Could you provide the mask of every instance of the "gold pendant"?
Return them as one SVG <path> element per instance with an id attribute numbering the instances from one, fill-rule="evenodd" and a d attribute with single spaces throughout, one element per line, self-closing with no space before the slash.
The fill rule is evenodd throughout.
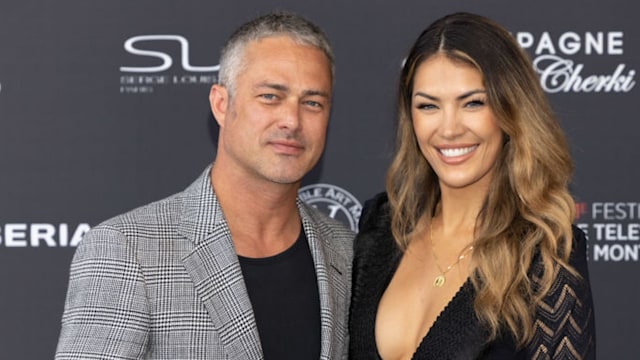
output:
<path id="1" fill-rule="evenodd" d="M 440 275 L 436 277 L 433 284 L 435 288 L 436 287 L 442 287 L 445 283 L 445 279 L 444 275 Z"/>

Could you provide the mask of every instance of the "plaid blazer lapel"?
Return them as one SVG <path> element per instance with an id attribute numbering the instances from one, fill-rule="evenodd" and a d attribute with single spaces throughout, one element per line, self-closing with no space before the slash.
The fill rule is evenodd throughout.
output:
<path id="1" fill-rule="evenodd" d="M 208 168 L 199 180 L 184 192 L 182 216 L 178 232 L 192 240 L 195 249 L 182 260 L 193 282 L 197 293 L 209 313 L 215 329 L 230 359 L 259 359 L 263 358 L 257 327 L 248 294 L 229 231 L 219 204 L 211 186 Z"/>
<path id="2" fill-rule="evenodd" d="M 315 213 L 298 199 L 298 205 L 304 229 L 315 265 L 320 300 L 321 314 L 321 354 L 320 359 L 340 359 L 346 346 L 347 332 L 347 319 L 350 293 L 351 257 L 346 255 L 331 243 L 335 241 L 343 241 L 343 239 L 336 239 L 329 226 Z"/>

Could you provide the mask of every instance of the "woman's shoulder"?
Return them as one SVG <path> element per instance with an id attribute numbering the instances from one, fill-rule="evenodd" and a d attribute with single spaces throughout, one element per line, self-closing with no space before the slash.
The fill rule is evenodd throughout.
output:
<path id="1" fill-rule="evenodd" d="M 586 234 L 581 229 L 574 225 L 572 225 L 571 251 L 567 262 L 575 271 L 578 275 L 577 277 L 564 267 L 559 267 L 559 272 L 556 276 L 556 283 L 570 280 L 571 279 L 577 279 L 581 278 L 588 281 L 589 275 L 588 269 L 587 242 L 588 242 Z M 539 251 L 536 251 L 532 260 L 531 269 L 530 268 L 531 274 L 534 278 L 541 276 L 544 268 L 541 255 Z"/>
<path id="2" fill-rule="evenodd" d="M 588 240 L 586 234 L 581 229 L 574 225 L 572 225 L 571 251 L 569 255 L 568 263 L 570 266 L 577 274 L 572 274 L 567 268 L 559 267 L 555 283 L 561 286 L 565 286 L 568 284 L 578 287 L 589 287 L 588 253 L 587 252 L 588 246 L 587 244 Z"/>
<path id="3" fill-rule="evenodd" d="M 371 228 L 382 227 L 388 227 L 390 223 L 390 210 L 388 197 L 386 192 L 382 192 L 377 194 L 373 197 L 365 201 L 359 223 L 359 232 L 365 231 Z"/>
<path id="4" fill-rule="evenodd" d="M 572 266 L 576 267 L 577 264 L 581 269 L 575 269 L 580 271 L 583 267 L 586 271 L 587 257 L 587 238 L 585 233 L 581 229 L 574 225 L 572 225 L 573 238 L 572 239 L 572 249 L 569 261 Z"/>
<path id="5" fill-rule="evenodd" d="M 366 255 L 375 257 L 379 254 L 390 253 L 392 249 L 397 247 L 392 235 L 390 225 L 390 209 L 387 194 L 383 191 L 365 202 L 359 223 L 359 231 L 356 237 L 355 244 L 355 252 L 361 256 Z"/>

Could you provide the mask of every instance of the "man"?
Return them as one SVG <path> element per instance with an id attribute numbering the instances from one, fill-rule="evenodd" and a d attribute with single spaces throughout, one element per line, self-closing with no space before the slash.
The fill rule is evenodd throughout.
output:
<path id="1" fill-rule="evenodd" d="M 333 56 L 325 36 L 319 28 L 298 16 L 289 14 L 273 14 L 261 17 L 244 25 L 233 34 L 222 51 L 219 84 L 213 85 L 210 92 L 211 109 L 220 127 L 216 159 L 213 165 L 185 191 L 117 217 L 99 225 L 89 232 L 78 248 L 72 264 L 69 287 L 56 359 L 318 359 L 346 358 L 353 232 L 302 203 L 296 196 L 301 179 L 317 162 L 323 150 L 330 108 L 333 77 Z"/>

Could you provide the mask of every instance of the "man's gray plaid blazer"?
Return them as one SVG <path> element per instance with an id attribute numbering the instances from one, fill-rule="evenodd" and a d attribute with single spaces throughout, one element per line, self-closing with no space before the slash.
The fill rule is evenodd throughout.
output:
<path id="1" fill-rule="evenodd" d="M 70 279 L 56 359 L 263 359 L 259 337 L 251 305 L 228 228 L 210 182 L 208 168 L 200 178 L 184 191 L 168 198 L 142 207 L 102 223 L 89 232 L 78 247 L 71 266 Z M 336 221 L 325 216 L 298 200 L 299 211 L 315 264 L 321 305 L 321 359 L 345 359 L 348 347 L 347 323 L 351 289 L 352 232 Z"/>

